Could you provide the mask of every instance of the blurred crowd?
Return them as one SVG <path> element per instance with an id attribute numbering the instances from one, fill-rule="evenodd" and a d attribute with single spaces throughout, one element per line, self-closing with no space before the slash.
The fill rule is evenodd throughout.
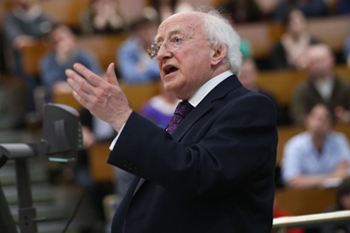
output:
<path id="1" fill-rule="evenodd" d="M 350 15 L 350 0 L 228 0 L 210 2 L 211 6 L 220 10 L 232 24 L 233 28 L 258 23 L 267 23 L 279 25 L 283 30 L 278 40 L 274 43 L 267 57 L 255 57 L 254 45 L 246 38 L 241 38 L 241 51 L 244 58 L 239 79 L 244 87 L 267 95 L 276 104 L 278 115 L 278 125 L 282 127 L 302 127 L 305 131 L 291 138 L 285 145 L 280 170 L 276 176 L 277 186 L 296 190 L 323 187 L 331 183 L 339 187 L 336 205 L 327 210 L 350 209 L 350 185 L 349 181 L 350 167 L 349 135 L 333 131 L 335 125 L 350 125 L 350 17 L 348 23 L 348 35 L 343 40 L 343 48 L 335 52 L 330 45 L 313 35 L 309 28 L 309 20 L 321 18 L 326 21 L 335 17 Z M 172 0 L 155 0 L 145 1 L 139 14 L 131 20 L 121 7 L 126 1 L 118 0 L 88 0 L 88 5 L 76 13 L 78 20 L 76 25 L 68 25 L 55 20 L 40 7 L 39 0 L 14 0 L 0 2 L 6 9 L 2 9 L 0 80 L 0 130 L 15 130 L 33 127 L 34 122 L 40 122 L 44 103 L 54 102 L 53 93 L 72 93 L 66 82 L 65 70 L 72 67 L 74 63 L 79 62 L 98 74 L 103 76 L 106 69 L 93 52 L 76 44 L 78 38 L 97 36 L 128 35 L 126 40 L 114 49 L 116 66 L 119 82 L 125 85 L 144 85 L 152 83 L 157 84 L 159 94 L 146 101 L 139 112 L 161 127 L 166 127 L 179 100 L 163 90 L 156 59 L 149 59 L 147 52 L 148 48 L 153 42 L 159 23 L 173 14 L 178 12 L 195 10 L 197 2 Z M 64 167 L 55 182 L 61 182 L 63 178 L 78 185 L 91 183 L 89 196 L 101 221 L 106 221 L 103 211 L 102 198 L 108 194 L 124 195 L 132 176 L 121 170 L 115 168 L 115 180 L 107 184 L 100 184 L 92 180 L 89 172 L 88 149 L 95 143 L 112 140 L 117 134 L 111 126 L 91 115 L 87 110 L 80 109 L 85 150 L 79 153 L 77 162 L 68 173 Z M 289 104 L 285 105 L 270 91 L 259 86 L 260 73 L 277 71 L 304 72 L 305 76 L 292 91 L 293 96 Z M 23 52 L 25 48 L 37 42 L 44 43 L 50 50 L 39 58 L 38 75 L 28 75 L 23 64 Z M 350 232 L 350 225 L 333 225 L 321 230 L 326 233 Z M 336 73 L 337 67 L 342 67 L 348 71 L 347 77 Z M 275 217 L 291 214 L 276 207 Z M 288 232 L 304 232 L 302 228 Z"/>

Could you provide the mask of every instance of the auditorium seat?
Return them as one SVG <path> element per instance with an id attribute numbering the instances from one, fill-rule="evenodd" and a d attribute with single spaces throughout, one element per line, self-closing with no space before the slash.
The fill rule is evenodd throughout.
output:
<path id="1" fill-rule="evenodd" d="M 67 25 L 72 28 L 77 28 L 79 25 L 79 19 L 81 11 L 88 8 L 89 6 L 89 0 L 43 0 L 35 2 L 42 8 L 43 12 L 56 22 L 59 22 Z"/>
<path id="2" fill-rule="evenodd" d="M 336 188 L 319 189 L 315 188 L 314 189 L 300 190 L 295 190 L 285 189 L 276 191 L 277 205 L 279 207 L 294 215 L 300 215 L 320 213 L 324 212 L 326 208 L 335 204 L 336 202 Z"/>
<path id="3" fill-rule="evenodd" d="M 111 142 L 99 142 L 94 144 L 88 149 L 89 163 L 89 167 L 91 176 L 93 181 L 96 182 L 109 182 L 113 181 L 113 166 L 109 164 L 107 164 L 107 160 L 109 155 L 109 147 Z"/>
<path id="4" fill-rule="evenodd" d="M 344 44 L 345 39 L 350 33 L 350 16 L 348 15 L 346 16 L 336 16 L 324 18 L 317 18 L 309 20 L 309 25 L 310 31 L 313 36 L 329 46 L 336 52 L 342 52 Z"/>
<path id="5" fill-rule="evenodd" d="M 149 99 L 158 94 L 159 94 L 158 84 L 156 83 L 148 83 L 150 84 L 135 85 L 131 85 L 121 84 L 121 87 L 123 91 L 128 99 L 130 106 L 134 111 L 139 112 L 140 112 L 141 108 Z"/>
<path id="6" fill-rule="evenodd" d="M 283 70 L 279 70 L 275 71 L 270 71 L 260 72 L 257 81 L 258 86 L 262 89 L 267 91 L 274 95 L 276 99 L 281 106 L 289 106 L 290 103 L 293 96 L 294 90 L 297 85 L 304 79 L 307 77 L 307 73 L 305 71 Z"/>

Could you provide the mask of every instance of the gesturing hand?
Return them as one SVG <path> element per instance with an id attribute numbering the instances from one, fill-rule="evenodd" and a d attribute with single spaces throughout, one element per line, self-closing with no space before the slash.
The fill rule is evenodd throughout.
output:
<path id="1" fill-rule="evenodd" d="M 118 133 L 129 117 L 132 112 L 130 108 L 126 97 L 119 86 L 114 70 L 114 63 L 110 64 L 107 69 L 107 78 L 103 78 L 95 74 L 84 66 L 78 63 L 74 64 L 74 71 L 70 69 L 65 70 L 68 77 L 67 81 L 69 85 L 73 90 L 73 94 L 77 101 L 94 115 L 104 121 L 109 123 Z"/>

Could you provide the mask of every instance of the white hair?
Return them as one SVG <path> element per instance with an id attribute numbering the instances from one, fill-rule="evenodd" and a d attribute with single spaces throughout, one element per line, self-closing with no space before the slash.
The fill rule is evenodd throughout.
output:
<path id="1" fill-rule="evenodd" d="M 217 49 L 224 45 L 227 45 L 228 49 L 227 53 L 223 61 L 228 63 L 233 74 L 239 75 L 242 61 L 242 54 L 240 50 L 240 37 L 235 31 L 230 24 L 227 19 L 225 19 L 217 10 L 211 9 L 209 10 L 204 10 L 208 12 L 203 12 L 203 10 L 199 10 L 203 13 L 206 13 L 204 20 L 204 23 L 202 28 L 203 32 L 207 39 L 208 43 L 212 48 Z"/>

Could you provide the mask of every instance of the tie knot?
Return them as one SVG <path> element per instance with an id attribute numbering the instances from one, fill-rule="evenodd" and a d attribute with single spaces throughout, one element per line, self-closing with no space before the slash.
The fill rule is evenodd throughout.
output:
<path id="1" fill-rule="evenodd" d="M 167 129 L 170 134 L 174 133 L 173 132 L 176 128 L 181 122 L 189 113 L 194 107 L 187 101 L 183 101 L 179 103 L 176 108 L 173 116 L 169 124 Z"/>
<path id="2" fill-rule="evenodd" d="M 183 118 L 188 115 L 188 114 L 193 108 L 193 106 L 187 101 L 181 101 L 177 106 L 174 113 L 175 114 L 182 116 Z"/>

